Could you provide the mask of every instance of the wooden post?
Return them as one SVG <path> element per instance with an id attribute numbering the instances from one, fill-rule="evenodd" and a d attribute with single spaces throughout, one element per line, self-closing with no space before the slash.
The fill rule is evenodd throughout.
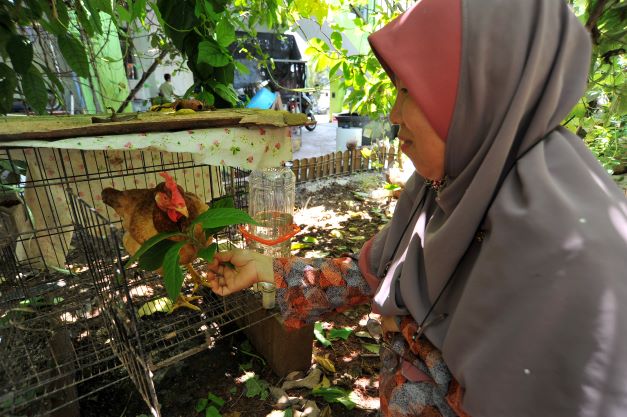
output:
<path id="1" fill-rule="evenodd" d="M 299 182 L 300 172 L 299 168 L 300 164 L 300 160 L 295 160 L 293 161 L 292 170 L 295 176 L 296 182 Z"/>
<path id="2" fill-rule="evenodd" d="M 335 170 L 334 174 L 339 176 L 342 172 L 342 161 L 343 155 L 341 151 L 336 151 L 334 155 L 335 163 Z"/>
<path id="3" fill-rule="evenodd" d="M 361 149 L 357 148 L 356 147 L 353 151 L 353 171 L 360 171 L 361 169 L 361 161 L 362 157 L 361 153 Z"/>
<path id="4" fill-rule="evenodd" d="M 322 178 L 324 177 L 323 170 L 323 157 L 321 156 L 316 158 L 316 178 Z"/>
<path id="5" fill-rule="evenodd" d="M 342 174 L 346 174 L 350 172 L 351 163 L 350 158 L 350 151 L 346 150 L 343 154 L 342 169 Z"/>
<path id="6" fill-rule="evenodd" d="M 330 156 L 329 154 L 322 156 L 323 161 L 322 164 L 322 173 L 323 177 L 328 177 L 330 174 L 330 168 L 329 164 Z"/>
<path id="7" fill-rule="evenodd" d="M 308 181 L 307 172 L 307 168 L 308 162 L 307 158 L 303 158 L 301 161 L 300 166 L 300 178 L 302 182 Z"/>
<path id="8" fill-rule="evenodd" d="M 388 156 L 388 168 L 390 168 L 393 166 L 395 159 L 396 149 L 393 147 L 391 147 Z"/>
<path id="9" fill-rule="evenodd" d="M 311 157 L 312 163 L 311 171 L 312 179 L 317 179 L 318 177 L 317 173 L 318 163 L 318 159 L 317 157 L 313 157 L 312 159 Z"/>
<path id="10" fill-rule="evenodd" d="M 310 163 L 309 176 L 309 180 L 315 180 L 317 177 L 317 162 L 317 158 L 315 157 L 313 157 L 309 159 Z"/>

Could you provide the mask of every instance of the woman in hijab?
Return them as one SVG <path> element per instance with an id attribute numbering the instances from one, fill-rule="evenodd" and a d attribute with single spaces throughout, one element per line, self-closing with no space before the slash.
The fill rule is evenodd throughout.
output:
<path id="1" fill-rule="evenodd" d="M 624 197 L 580 139 L 559 124 L 584 92 L 591 50 L 588 34 L 563 0 L 423 0 L 370 37 L 371 46 L 397 87 L 397 99 L 389 119 L 399 126 L 401 148 L 417 169 L 399 200 L 392 222 L 365 245 L 358 259 L 269 259 L 259 254 L 238 250 L 218 254 L 212 266 L 214 292 L 225 295 L 260 281 L 275 282 L 280 309 L 289 326 L 315 321 L 326 312 L 369 301 L 382 317 L 385 332 L 380 381 L 381 412 L 386 416 L 559 417 L 620 417 L 627 415 L 627 205 Z"/>

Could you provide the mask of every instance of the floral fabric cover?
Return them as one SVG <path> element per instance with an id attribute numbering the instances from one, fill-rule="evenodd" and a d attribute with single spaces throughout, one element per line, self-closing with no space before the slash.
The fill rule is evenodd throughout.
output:
<path id="1" fill-rule="evenodd" d="M 292 159 L 292 153 L 289 127 L 233 127 L 231 128 L 213 128 L 172 132 L 154 132 L 62 139 L 54 141 L 30 140 L 23 140 L 11 142 L 2 142 L 2 146 L 86 150 L 146 150 L 193 154 L 195 162 L 211 165 L 224 165 L 249 169 L 257 169 L 280 166 L 284 162 Z"/>

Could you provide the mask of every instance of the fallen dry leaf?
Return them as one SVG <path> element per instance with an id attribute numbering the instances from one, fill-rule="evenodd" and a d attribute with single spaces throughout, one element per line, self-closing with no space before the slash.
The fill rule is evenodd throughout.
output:
<path id="1" fill-rule="evenodd" d="M 320 381 L 322 376 L 322 372 L 319 368 L 314 368 L 306 377 L 298 380 L 292 381 L 285 381 L 281 387 L 284 390 L 295 388 L 304 388 L 313 389 Z"/>
<path id="2" fill-rule="evenodd" d="M 313 357 L 315 362 L 322 366 L 325 369 L 330 372 L 336 372 L 335 366 L 333 362 L 327 357 L 317 356 L 319 355 L 314 355 Z"/>
<path id="3" fill-rule="evenodd" d="M 332 413 L 331 409 L 329 405 L 327 405 L 321 412 L 319 417 L 332 417 Z"/>

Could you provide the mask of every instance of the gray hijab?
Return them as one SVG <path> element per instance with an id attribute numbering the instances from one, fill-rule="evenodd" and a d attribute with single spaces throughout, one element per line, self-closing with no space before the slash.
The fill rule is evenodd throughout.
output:
<path id="1" fill-rule="evenodd" d="M 435 0 L 422 0 L 403 16 L 373 35 L 370 42 L 387 71 L 401 78 L 430 121 L 446 132 L 446 187 L 436 193 L 415 173 L 399 201 L 392 222 L 374 238 L 368 257 L 372 271 L 384 277 L 375 298 L 375 306 L 384 314 L 409 314 L 420 323 L 448 280 L 450 284 L 431 316 L 447 314 L 446 320 L 428 327 L 424 335 L 440 350 L 454 377 L 465 390 L 462 406 L 472 417 L 591 416 L 627 416 L 627 204 L 623 195 L 578 137 L 559 125 L 584 92 L 591 46 L 587 33 L 563 0 L 437 0 L 460 10 L 460 56 L 456 95 L 449 119 L 434 115 L 439 104 L 424 98 L 425 91 L 412 91 L 411 77 L 420 78 L 422 73 L 408 73 L 408 58 L 401 45 L 418 46 L 423 39 L 409 36 L 421 20 L 418 11 Z M 384 265 L 393 260 L 386 276 Z M 438 54 L 421 58 L 438 60 Z"/>

